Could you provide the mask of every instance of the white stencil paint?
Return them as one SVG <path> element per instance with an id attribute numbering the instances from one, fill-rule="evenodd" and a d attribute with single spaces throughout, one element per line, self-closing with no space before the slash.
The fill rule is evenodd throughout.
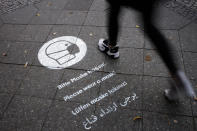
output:
<path id="1" fill-rule="evenodd" d="M 38 59 L 41 64 L 46 67 L 50 69 L 62 69 L 73 65 L 77 63 L 82 60 L 85 56 L 87 51 L 87 47 L 85 42 L 79 38 L 72 36 L 63 36 L 51 40 L 44 44 L 40 49 L 38 53 Z M 74 52 L 73 50 L 74 48 Z"/>

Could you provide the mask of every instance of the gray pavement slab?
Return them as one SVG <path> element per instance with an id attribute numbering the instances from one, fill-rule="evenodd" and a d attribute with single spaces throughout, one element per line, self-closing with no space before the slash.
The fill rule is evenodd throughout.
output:
<path id="1" fill-rule="evenodd" d="M 108 8 L 106 0 L 94 0 L 91 7 L 90 6 L 90 11 L 104 11 Z"/>
<path id="2" fill-rule="evenodd" d="M 64 9 L 65 6 L 68 1 L 69 0 L 42 0 L 42 1 L 34 5 L 40 10 L 60 10 Z"/>
<path id="3" fill-rule="evenodd" d="M 66 99 L 65 98 L 65 102 L 72 102 L 85 103 L 85 104 L 89 102 L 89 101 L 97 96 L 98 96 L 99 90 L 99 86 L 100 88 L 101 84 L 96 84 L 92 87 L 90 89 L 84 90 L 84 88 L 102 78 L 102 73 L 98 72 L 94 72 L 93 74 L 89 74 L 88 76 L 77 81 L 76 82 L 71 82 L 72 79 L 79 77 L 81 73 L 82 74 L 87 73 L 87 71 L 75 70 L 70 70 L 66 69 L 65 71 L 64 69 L 64 74 L 62 78 L 61 82 L 57 83 L 59 84 L 57 85 L 56 86 L 57 89 L 58 85 L 60 85 L 66 82 L 70 82 L 72 84 L 68 85 L 67 85 L 60 89 L 58 88 L 57 94 L 55 99 L 64 100 L 64 96 Z M 77 92 L 81 92 L 79 91 L 82 90 L 84 91 L 80 94 L 70 99 L 68 97 L 73 95 L 74 94 Z M 68 96 L 67 99 L 66 96 Z"/>
<path id="4" fill-rule="evenodd" d="M 3 22 L 0 16 L 0 26 L 4 25 L 3 24 Z"/>
<path id="5" fill-rule="evenodd" d="M 169 77 L 170 75 L 166 66 L 161 58 L 158 54 L 156 50 L 144 50 L 144 74 L 147 75 L 156 76 L 160 76 Z M 183 60 L 180 52 L 171 51 L 171 52 L 175 59 L 175 63 L 182 69 L 184 69 L 183 66 Z"/>
<path id="6" fill-rule="evenodd" d="M 185 131 L 185 130 L 189 131 L 193 131 L 193 124 L 192 117 L 180 116 L 174 116 L 161 114 L 157 113 L 149 112 L 143 112 L 143 130 L 146 131 L 158 131 L 156 130 L 163 131 Z"/>
<path id="7" fill-rule="evenodd" d="M 194 126 L 194 130 L 197 130 L 197 125 L 196 127 L 197 123 L 197 118 L 196 116 L 194 120 L 195 120 Z"/>
<path id="8" fill-rule="evenodd" d="M 13 95 L 14 94 L 0 93 L 0 120 L 2 118 L 4 110 L 5 110 L 7 106 Z"/>
<path id="9" fill-rule="evenodd" d="M 120 47 L 121 49 L 121 47 L 128 48 L 143 48 L 144 46 L 144 34 L 140 29 L 136 28 L 121 28 L 120 36 L 118 42 L 118 43 Z"/>
<path id="10" fill-rule="evenodd" d="M 29 69 L 28 67 L 26 68 L 24 68 L 24 66 L 15 65 L 5 64 L 1 64 L 0 73 L 2 77 L 0 77 L 0 81 L 1 85 L 0 92 L 8 93 L 12 93 L 12 94 L 16 92 L 25 76 L 25 75 Z"/>
<path id="11" fill-rule="evenodd" d="M 89 11 L 87 17 L 86 22 L 85 20 L 85 25 L 92 26 L 106 26 L 106 15 L 107 17 L 106 13 L 108 12 L 101 11 L 103 12 L 99 11 L 100 12 L 96 11 Z"/>
<path id="12" fill-rule="evenodd" d="M 78 0 L 69 0 L 65 6 L 65 9 L 68 10 L 77 10 L 84 11 L 88 11 L 92 4 L 93 0 L 82 0 L 84 1 Z"/>
<path id="13" fill-rule="evenodd" d="M 39 3 L 32 5 L 28 4 L 37 0 L 20 1 L 23 7 L 12 12 L 0 15 L 0 103 L 0 130 L 7 131 L 17 130 L 18 131 L 40 131 L 68 130 L 79 131 L 89 129 L 92 131 L 121 131 L 125 130 L 150 131 L 162 130 L 175 131 L 195 131 L 197 128 L 197 106 L 196 101 L 181 97 L 180 103 L 170 103 L 164 98 L 163 93 L 164 89 L 170 88 L 170 76 L 167 69 L 155 49 L 144 35 L 143 26 L 139 18 L 139 13 L 131 9 L 124 9 L 120 17 L 121 26 L 118 41 L 120 48 L 120 58 L 116 60 L 111 59 L 97 49 L 97 45 L 100 38 L 107 38 L 106 18 L 108 11 L 106 0 L 43 0 Z M 166 8 L 167 4 L 161 6 L 156 17 L 158 27 L 174 47 L 173 54 L 177 54 L 176 62 L 180 64 L 183 69 L 184 63 L 187 74 L 196 88 L 196 52 L 195 33 L 196 26 L 194 18 L 187 19 L 193 15 L 190 10 L 184 10 L 182 14 L 177 10 L 177 5 L 171 5 L 176 7 L 176 9 Z M 54 70 L 41 66 L 38 60 L 38 52 L 44 43 L 60 36 L 73 36 L 81 38 L 87 45 L 87 54 L 80 62 L 66 69 Z M 98 71 L 88 75 L 81 79 L 75 80 L 81 75 L 88 72 L 102 63 L 107 64 Z M 60 84 L 69 84 L 59 90 Z M 119 86 L 125 81 L 128 85 Z M 89 86 L 96 81 L 96 86 Z M 187 4 L 186 1 L 178 0 L 180 2 Z M 114 89 L 115 93 L 110 93 L 112 88 Z M 28 61 L 28 67 L 23 66 Z M 118 74 L 112 75 L 112 70 Z M 104 97 L 103 93 L 107 93 L 107 97 Z M 136 116 L 141 117 L 135 121 Z M 73 47 L 72 54 L 76 51 Z M 72 80 L 71 84 L 66 83 Z M 5 9 L 0 8 L 0 12 Z M 101 84 L 98 80 L 102 80 Z"/>
<path id="14" fill-rule="evenodd" d="M 179 34 L 177 30 L 160 30 L 165 37 L 168 41 L 170 45 L 171 47 L 172 45 L 172 50 L 179 51 L 181 50 L 181 47 L 179 39 Z M 156 49 L 153 44 L 154 43 L 150 42 L 150 41 L 146 36 L 145 43 L 145 48 L 148 49 Z"/>
<path id="15" fill-rule="evenodd" d="M 77 11 L 69 11 L 65 10 L 67 11 L 63 11 L 58 19 L 56 24 L 60 24 L 75 25 L 83 25 L 84 22 L 86 18 L 87 14 L 87 12 Z"/>
<path id="16" fill-rule="evenodd" d="M 4 25 L 0 27 L 0 40 L 17 40 L 19 35 L 25 30 L 26 26 L 27 25 L 18 25 L 4 24 Z"/>
<path id="17" fill-rule="evenodd" d="M 157 24 L 156 25 L 161 29 L 179 29 L 184 26 L 190 23 L 192 21 L 190 20 L 189 20 L 181 16 L 176 14 L 176 13 L 172 11 L 167 8 L 160 6 L 159 7 L 157 11 L 157 14 L 155 20 Z"/>
<path id="18" fill-rule="evenodd" d="M 57 89 L 56 86 L 60 80 L 61 77 L 63 73 L 63 71 L 61 70 L 55 71 L 57 70 L 48 70 L 47 68 L 39 67 L 31 67 L 30 71 L 29 71 L 27 76 L 24 78 L 22 83 L 20 87 L 17 91 L 16 93 L 22 95 L 32 96 L 37 97 L 44 98 L 48 98 L 52 99 L 53 98 L 55 94 Z"/>
<path id="19" fill-rule="evenodd" d="M 182 47 L 184 51 L 188 51 L 197 52 L 197 47 L 196 43 L 197 39 L 196 35 L 197 33 L 197 23 L 193 23 L 187 26 L 181 30 L 179 31 L 181 44 L 182 44 Z"/>
<path id="20" fill-rule="evenodd" d="M 120 26 L 125 27 L 136 27 L 136 25 L 140 27 L 141 28 L 143 28 L 143 24 L 142 21 L 141 21 L 139 16 L 140 14 L 136 11 L 132 9 L 130 9 L 124 8 L 122 12 L 122 15 L 120 15 Z"/>
<path id="21" fill-rule="evenodd" d="M 93 27 L 89 26 L 83 26 L 78 37 L 85 41 L 86 45 L 88 46 L 95 47 L 93 48 L 97 47 L 98 43 L 100 38 L 107 38 L 106 28 L 104 27 L 99 27 L 91 26 Z"/>
<path id="22" fill-rule="evenodd" d="M 48 35 L 50 32 L 52 28 L 52 25 L 28 25 L 22 33 L 21 32 L 17 39 L 19 41 L 30 41 L 39 42 L 43 42 L 47 39 Z"/>
<path id="23" fill-rule="evenodd" d="M 127 48 L 123 48 L 121 49 L 120 50 L 120 58 L 115 60 L 110 58 L 111 57 L 106 57 L 105 63 L 108 65 L 103 69 L 106 71 L 114 71 L 118 73 L 131 74 L 143 74 L 143 50 L 141 49 Z"/>
<path id="24" fill-rule="evenodd" d="M 158 112 L 171 114 L 175 115 L 176 114 L 181 115 L 185 115 L 192 116 L 192 109 L 191 105 L 190 100 L 183 97 L 183 98 L 181 97 L 180 101 L 176 103 L 169 103 L 164 96 L 164 90 L 167 89 L 171 88 L 170 80 L 172 80 L 168 78 L 158 77 L 145 76 L 144 78 L 143 85 L 143 106 L 144 110 L 154 112 Z"/>
<path id="25" fill-rule="evenodd" d="M 197 100 L 193 99 L 191 99 L 191 101 L 193 112 L 193 116 L 196 116 L 197 118 Z M 196 94 L 197 94 L 197 82 L 193 80 L 191 81 L 192 83 L 192 85 Z"/>
<path id="26" fill-rule="evenodd" d="M 44 120 L 47 115 L 48 109 L 51 103 L 51 101 L 50 100 L 46 100 L 33 97 L 17 96 L 15 96 L 8 108 L 8 109 L 4 114 L 4 116 L 2 120 L 0 121 L 1 129 L 2 130 L 8 131 L 9 130 L 19 130 L 23 131 L 27 130 L 31 131 L 36 130 L 40 130 L 42 126 Z"/>
<path id="27" fill-rule="evenodd" d="M 46 121 L 42 130 L 45 131 L 63 130 L 85 130 L 83 126 L 83 122 L 84 122 L 87 116 L 91 116 L 95 109 L 95 106 L 93 105 L 89 106 L 87 109 L 83 110 L 76 115 L 73 115 L 72 112 L 75 108 L 79 107 L 82 103 L 67 102 L 67 103 L 63 101 L 54 101 L 54 104 L 53 104 L 51 109 L 50 110 Z"/>
<path id="28" fill-rule="evenodd" d="M 10 45 L 12 42 L 4 41 L 0 41 L 0 55 L 1 53 L 0 58 L 0 62 L 2 58 L 3 59 L 5 56 L 3 54 L 5 53 L 6 55 L 9 49 Z"/>
<path id="29" fill-rule="evenodd" d="M 32 17 L 36 14 L 37 10 L 34 6 L 28 6 L 23 8 L 22 8 L 8 14 L 2 15 L 1 17 L 4 23 L 19 24 L 27 24 L 31 21 Z"/>
<path id="30" fill-rule="evenodd" d="M 188 77 L 193 80 L 197 80 L 197 70 L 195 69 L 197 66 L 197 53 L 188 52 L 184 52 L 183 55 L 185 67 Z"/>
<path id="31" fill-rule="evenodd" d="M 30 23 L 31 24 L 55 24 L 60 15 L 61 11 L 57 10 L 41 10 L 37 12 L 33 17 Z"/>
<path id="32" fill-rule="evenodd" d="M 37 53 L 37 51 L 40 45 L 40 43 L 32 42 L 8 42 L 10 43 L 9 46 L 8 51 L 6 51 L 6 46 L 4 50 L 3 50 L 6 54 L 6 56 L 2 56 L 0 59 L 0 62 L 6 63 L 21 64 L 25 65 L 27 61 L 29 65 L 34 61 L 35 57 L 35 56 Z"/>
<path id="33" fill-rule="evenodd" d="M 77 26 L 65 25 L 54 25 L 47 39 L 47 40 L 51 40 L 58 37 L 65 36 L 78 36 L 78 35 L 80 31 L 81 26 Z"/>

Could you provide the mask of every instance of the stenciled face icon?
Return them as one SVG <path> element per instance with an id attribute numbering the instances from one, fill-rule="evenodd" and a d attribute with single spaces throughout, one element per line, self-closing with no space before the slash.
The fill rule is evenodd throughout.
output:
<path id="1" fill-rule="evenodd" d="M 41 65 L 42 65 L 50 69 L 62 69 L 73 65 L 77 63 L 82 60 L 85 56 L 87 51 L 87 47 L 85 42 L 81 39 L 73 36 L 63 36 L 51 40 L 45 43 L 40 49 L 38 53 L 38 59 Z"/>
<path id="2" fill-rule="evenodd" d="M 57 41 L 49 45 L 46 49 L 46 55 L 50 58 L 54 60 L 60 65 L 62 65 L 72 60 L 72 59 L 76 58 L 76 55 L 71 53 L 73 52 L 71 51 L 78 49 L 76 50 L 78 51 L 73 53 L 78 53 L 79 51 L 78 47 L 74 44 L 68 41 L 66 41 L 60 40 L 62 41 Z"/>

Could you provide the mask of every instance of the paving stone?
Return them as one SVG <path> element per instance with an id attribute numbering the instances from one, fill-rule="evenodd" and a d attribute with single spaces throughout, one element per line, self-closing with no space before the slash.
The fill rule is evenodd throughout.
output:
<path id="1" fill-rule="evenodd" d="M 4 76 L 2 77 L 0 77 L 0 81 L 1 85 L 0 92 L 11 93 L 15 93 L 15 92 L 19 87 L 22 80 L 24 79 L 25 75 L 29 68 L 24 68 L 24 66 L 20 66 L 5 64 L 1 64 L 0 67 L 1 65 L 0 72 L 0 76 Z"/>
<path id="2" fill-rule="evenodd" d="M 87 46 L 91 46 L 95 48 L 97 47 L 98 43 L 100 38 L 106 38 L 107 35 L 106 30 L 104 27 L 99 27 L 91 26 L 93 27 L 87 26 L 83 26 L 79 35 L 79 38 L 83 39 L 87 45 Z"/>
<path id="3" fill-rule="evenodd" d="M 90 9 L 90 11 L 105 11 L 108 7 L 107 8 L 107 4 L 106 0 L 94 0 Z"/>
<path id="4" fill-rule="evenodd" d="M 99 12 L 93 11 L 89 11 L 88 14 L 87 19 L 86 17 L 85 25 L 89 25 L 100 26 L 106 26 L 106 19 L 107 15 L 106 17 L 106 12 Z"/>
<path id="5" fill-rule="evenodd" d="M 70 67 L 70 68 L 77 69 L 81 69 L 90 70 L 97 65 L 98 65 L 102 64 L 105 60 L 105 55 L 100 52 L 97 48 L 97 46 L 91 46 L 87 45 L 87 51 L 85 56 L 81 61 Z M 103 70 L 102 68 L 101 72 Z"/>
<path id="6" fill-rule="evenodd" d="M 181 30 L 179 31 L 180 35 L 180 39 L 182 46 L 182 47 L 184 51 L 188 51 L 197 52 L 197 47 L 196 43 L 197 39 L 195 34 L 197 33 L 197 24 L 193 23 L 187 26 Z"/>
<path id="7" fill-rule="evenodd" d="M 134 121 L 133 119 L 137 116 L 142 116 L 142 113 L 139 111 L 134 111 L 130 109 L 120 109 L 118 108 L 116 112 L 111 112 L 111 114 L 107 114 L 102 118 L 100 117 L 95 124 L 92 124 L 92 126 L 91 130 L 94 131 L 98 131 L 100 130 L 107 131 L 111 130 L 116 131 L 121 131 L 131 129 L 133 131 L 141 131 L 142 129 L 142 119 L 136 120 Z M 99 117 L 101 113 L 101 109 L 105 110 L 106 109 L 110 106 L 104 106 L 106 107 L 98 106 L 95 115 Z"/>
<path id="8" fill-rule="evenodd" d="M 93 0 L 82 0 L 84 1 L 78 0 L 69 0 L 65 7 L 66 10 L 77 10 L 84 11 L 88 11 L 90 7 L 92 4 Z"/>
<path id="9" fill-rule="evenodd" d="M 129 48 L 127 47 L 131 48 L 129 47 L 136 48 L 143 48 L 144 46 L 144 35 L 139 29 L 131 28 L 121 28 L 120 36 L 118 42 L 119 46 L 121 47 L 125 47 Z"/>
<path id="10" fill-rule="evenodd" d="M 27 6 L 27 7 L 19 9 L 13 12 L 6 14 L 2 16 L 1 16 L 3 21 L 5 22 L 3 23 L 21 24 L 28 24 L 33 16 L 36 14 L 37 10 L 34 6 Z"/>
<path id="11" fill-rule="evenodd" d="M 144 77 L 143 86 L 143 106 L 144 110 L 149 111 L 165 113 L 173 114 L 186 115 L 192 116 L 192 111 L 191 107 L 190 100 L 185 98 L 186 97 L 181 97 L 180 102 L 175 103 L 171 103 L 165 99 L 164 95 L 164 90 L 167 89 L 171 88 L 170 79 L 161 77 L 154 77 L 146 76 Z"/>
<path id="12" fill-rule="evenodd" d="M 38 14 L 35 14 L 30 23 L 31 24 L 55 24 L 60 15 L 61 11 L 53 10 L 41 10 L 36 13 Z"/>
<path id="13" fill-rule="evenodd" d="M 197 125 L 196 127 L 197 123 L 197 117 L 195 117 L 195 119 L 194 130 L 197 130 Z"/>
<path id="14" fill-rule="evenodd" d="M 101 83 L 100 92 L 99 91 L 99 96 L 103 94 L 107 93 L 110 95 L 101 101 L 102 102 L 97 103 L 98 106 L 113 104 L 114 101 L 122 110 L 122 108 L 137 109 L 137 110 L 142 109 L 142 77 L 140 76 L 128 75 L 124 75 L 116 74 L 116 75 L 108 79 Z M 111 94 L 108 91 L 112 90 L 113 88 L 118 86 L 122 84 L 124 82 L 128 83 L 127 84 L 127 85 L 121 88 L 115 92 Z M 119 105 L 122 104 L 124 105 L 125 99 L 130 96 L 129 101 L 126 105 L 127 106 L 123 106 Z M 134 98 L 134 101 L 132 96 L 136 95 L 139 98 Z M 110 73 L 106 73 L 102 76 L 104 77 L 108 75 Z"/>
<path id="15" fill-rule="evenodd" d="M 197 80 L 197 69 L 196 71 L 197 63 L 197 53 L 185 52 L 183 54 L 184 62 L 187 74 L 189 78 L 193 80 Z"/>
<path id="16" fill-rule="evenodd" d="M 17 40 L 18 36 L 23 32 L 26 26 L 27 25 L 14 25 L 4 24 L 0 29 L 0 40 Z"/>
<path id="17" fill-rule="evenodd" d="M 143 50 L 141 49 L 125 48 L 119 50 L 120 52 L 120 58 L 115 60 L 110 58 L 111 57 L 106 56 L 106 58 L 105 62 L 107 65 L 104 70 L 107 71 L 113 71 L 113 70 L 118 73 L 131 74 L 142 74 L 143 72 Z"/>
<path id="18" fill-rule="evenodd" d="M 143 115 L 143 131 L 157 131 L 155 130 L 164 131 L 185 131 L 185 130 L 189 131 L 193 131 L 192 117 L 180 116 L 172 116 L 160 114 L 158 113 L 144 112 Z"/>
<path id="19" fill-rule="evenodd" d="M 172 46 L 172 50 L 175 50 L 180 51 L 181 49 L 179 39 L 178 31 L 174 30 L 161 30 L 162 33 L 168 41 L 171 46 Z M 147 37 L 145 40 L 145 48 L 150 49 L 156 49 L 153 44 Z"/>
<path id="20" fill-rule="evenodd" d="M 4 41 L 0 41 L 0 61 L 5 57 L 7 57 L 3 55 L 4 53 L 7 54 L 9 49 L 10 45 L 12 42 Z"/>
<path id="21" fill-rule="evenodd" d="M 57 24 L 61 24 L 76 25 L 82 25 L 84 23 L 87 13 L 88 12 L 76 11 L 63 11 L 57 21 Z"/>
<path id="22" fill-rule="evenodd" d="M 63 101 L 55 101 L 54 104 L 50 110 L 48 116 L 47 120 L 44 125 L 43 130 L 44 131 L 64 130 L 85 130 L 83 124 L 84 120 L 85 122 L 86 117 L 88 117 L 94 114 L 95 106 L 93 105 L 89 106 L 87 109 L 83 110 L 76 115 L 73 115 L 72 112 L 73 110 L 81 105 L 85 105 L 81 103 L 77 103 L 69 102 L 67 103 Z"/>
<path id="23" fill-rule="evenodd" d="M 0 26 L 4 25 L 3 24 L 3 22 L 1 18 L 0 19 Z"/>
<path id="24" fill-rule="evenodd" d="M 41 1 L 40 3 L 34 5 L 40 10 L 60 10 L 64 9 L 65 6 L 68 1 L 69 0 L 43 0 L 45 1 Z"/>
<path id="25" fill-rule="evenodd" d="M 3 113 L 7 106 L 10 100 L 11 100 L 12 94 L 0 93 L 0 120 L 2 117 Z"/>
<path id="26" fill-rule="evenodd" d="M 50 70 L 46 68 L 40 67 L 31 67 L 31 68 L 28 74 L 25 79 L 24 79 L 22 84 L 20 88 L 17 92 L 17 94 L 19 94 L 31 96 L 46 98 L 53 98 L 57 89 L 56 87 L 63 73 L 63 71 L 61 70 Z"/>
<path id="27" fill-rule="evenodd" d="M 120 47 L 121 48 L 125 47 L 130 48 L 130 47 L 139 48 L 143 48 L 144 42 L 144 37 L 142 32 L 137 29 L 129 28 L 121 28 L 120 35 L 118 39 L 118 44 Z M 80 33 L 79 38 L 81 38 L 85 41 L 87 45 L 94 46 L 98 44 L 99 39 L 103 38 L 106 39 L 108 38 L 107 29 L 104 27 L 94 27 L 84 26 L 83 28 L 82 26 L 82 31 Z"/>
<path id="28" fill-rule="evenodd" d="M 193 112 L 193 116 L 196 116 L 197 118 L 197 101 L 195 99 L 191 99 L 191 101 Z M 192 80 L 191 83 L 192 81 L 192 85 L 195 92 L 197 95 L 197 81 Z"/>
<path id="29" fill-rule="evenodd" d="M 51 25 L 28 25 L 24 31 L 20 34 L 17 40 L 20 41 L 30 41 L 43 42 L 45 41 L 52 27 Z"/>
<path id="30" fill-rule="evenodd" d="M 191 20 L 189 20 L 179 15 L 178 15 L 174 12 L 164 7 L 162 7 L 160 6 L 156 12 L 159 12 L 156 15 L 155 22 L 156 20 L 156 25 L 161 29 L 178 29 L 188 24 L 188 22 L 189 24 Z"/>
<path id="31" fill-rule="evenodd" d="M 53 26 L 52 30 L 48 37 L 48 40 L 52 40 L 51 39 L 63 36 L 73 36 L 77 37 L 80 31 L 80 28 L 82 27 L 78 26 L 64 25 L 56 25 L 54 26 Z"/>
<path id="32" fill-rule="evenodd" d="M 8 110 L 4 113 L 4 117 L 3 120 L 0 121 L 1 129 L 6 131 L 9 130 L 18 130 L 23 131 L 27 130 L 32 131 L 37 130 L 41 130 L 41 127 L 44 120 L 47 114 L 49 106 L 50 106 L 51 102 L 50 100 L 46 100 L 37 98 L 20 96 L 15 96 L 10 105 L 9 106 Z"/>
<path id="33" fill-rule="evenodd" d="M 140 15 L 139 12 L 135 11 L 136 10 L 124 8 L 122 12 L 122 14 L 120 14 L 120 19 L 119 17 L 120 22 L 120 26 L 127 27 L 136 27 L 137 24 L 140 28 L 143 28 L 143 24 L 139 16 Z"/>
<path id="34" fill-rule="evenodd" d="M 144 74 L 147 75 L 158 76 L 162 76 L 169 77 L 170 75 L 167 68 L 162 60 L 158 54 L 156 50 L 145 50 L 144 53 Z M 182 69 L 183 69 L 183 61 L 181 55 L 181 54 L 182 53 L 173 51 L 171 52 L 175 59 L 175 63 Z"/>
<path id="35" fill-rule="evenodd" d="M 0 60 L 1 62 L 6 63 L 23 64 L 25 64 L 27 61 L 29 65 L 32 64 L 32 63 L 34 59 L 37 54 L 37 51 L 40 45 L 39 43 L 23 42 L 12 42 L 11 44 L 11 41 L 9 45 L 6 46 L 10 46 L 8 51 L 7 52 L 7 56 L 2 57 Z"/>

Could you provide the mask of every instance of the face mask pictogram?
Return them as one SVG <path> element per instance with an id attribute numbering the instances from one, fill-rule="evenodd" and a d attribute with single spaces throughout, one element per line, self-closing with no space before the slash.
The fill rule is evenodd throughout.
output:
<path id="1" fill-rule="evenodd" d="M 76 58 L 76 56 L 77 55 L 73 54 L 73 52 L 76 53 L 80 52 L 79 51 L 79 50 L 77 46 L 75 44 L 68 41 L 58 41 L 56 42 L 55 42 L 49 45 L 46 49 L 46 55 L 50 58 L 54 60 L 60 65 L 62 65 Z M 78 52 L 74 52 L 75 49 L 77 49 L 78 51 Z"/>
<path id="2" fill-rule="evenodd" d="M 43 45 L 40 49 L 38 53 L 38 59 L 41 64 L 46 67 L 52 69 L 62 69 L 73 65 L 77 63 L 83 59 L 85 57 L 87 49 L 85 42 L 79 38 L 71 36 L 62 36 L 64 37 L 59 37 L 49 41 Z"/>

